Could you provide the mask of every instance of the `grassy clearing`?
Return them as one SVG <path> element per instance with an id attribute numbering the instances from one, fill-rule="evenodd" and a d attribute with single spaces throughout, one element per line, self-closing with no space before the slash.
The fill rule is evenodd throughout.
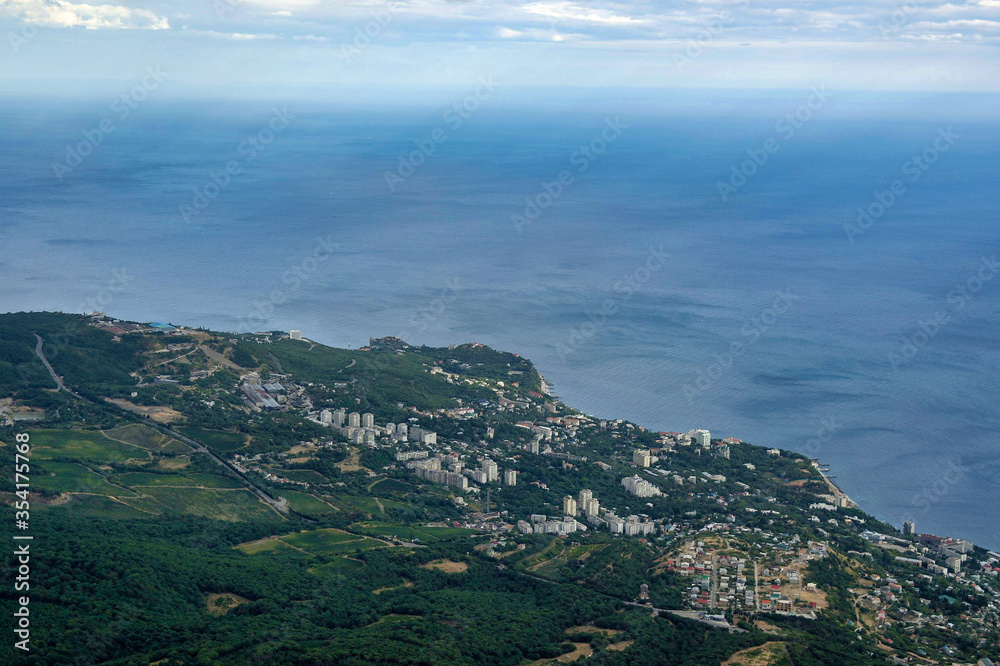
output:
<path id="1" fill-rule="evenodd" d="M 129 519 L 149 517 L 149 515 L 107 496 L 85 495 L 71 495 L 66 501 L 57 505 L 49 505 L 37 502 L 33 505 L 35 511 L 59 511 L 82 518 L 103 517 L 101 518 Z"/>

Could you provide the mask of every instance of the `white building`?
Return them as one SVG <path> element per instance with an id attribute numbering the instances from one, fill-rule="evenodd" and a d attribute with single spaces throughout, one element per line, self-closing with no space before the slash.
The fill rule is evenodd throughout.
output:
<path id="1" fill-rule="evenodd" d="M 509 469 L 504 471 L 504 484 L 507 486 L 517 486 L 517 477 L 518 471 Z"/>
<path id="2" fill-rule="evenodd" d="M 595 516 L 599 515 L 600 508 L 600 504 L 598 500 L 593 498 L 588 500 L 584 508 L 584 512 L 588 517 Z"/>
<path id="3" fill-rule="evenodd" d="M 492 482 L 498 480 L 499 476 L 499 471 L 497 463 L 489 458 L 485 458 L 481 464 L 481 470 L 486 474 L 486 482 Z"/>
<path id="4" fill-rule="evenodd" d="M 577 516 L 577 502 L 572 496 L 566 495 L 563 500 L 563 513 L 567 516 Z"/>
<path id="5" fill-rule="evenodd" d="M 371 413 L 364 413 L 361 417 L 361 423 L 362 427 L 369 428 L 374 428 L 374 415 Z"/>
<path id="6" fill-rule="evenodd" d="M 320 414 L 320 422 L 325 425 L 331 425 L 333 421 L 333 415 L 332 411 L 328 409 L 323 409 Z"/>
<path id="7" fill-rule="evenodd" d="M 361 426 L 360 417 L 360 413 L 353 412 L 348 415 L 348 427 L 353 428 L 357 428 Z"/>
<path id="8" fill-rule="evenodd" d="M 588 502 L 593 496 L 593 492 L 588 489 L 584 489 L 579 492 L 577 500 L 578 502 L 578 506 L 581 510 L 585 510 Z"/>
<path id="9" fill-rule="evenodd" d="M 292 329 L 289 333 L 290 339 L 295 340 L 301 340 L 302 336 L 301 331 L 297 329 Z"/>
<path id="10" fill-rule="evenodd" d="M 662 495 L 659 488 L 648 481 L 636 475 L 624 478 L 621 483 L 627 493 L 640 497 L 653 497 Z"/>
<path id="11" fill-rule="evenodd" d="M 643 468 L 649 467 L 651 463 L 651 455 L 648 449 L 636 449 L 633 453 L 632 462 L 636 465 Z"/>
<path id="12" fill-rule="evenodd" d="M 705 449 L 710 448 L 711 442 L 711 438 L 710 431 L 702 429 L 696 429 L 689 432 L 689 435 L 695 444 Z"/>

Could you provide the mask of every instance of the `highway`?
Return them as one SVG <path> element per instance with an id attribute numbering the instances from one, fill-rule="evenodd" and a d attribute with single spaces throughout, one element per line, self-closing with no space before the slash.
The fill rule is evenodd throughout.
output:
<path id="1" fill-rule="evenodd" d="M 199 442 L 167 427 L 147 420 L 146 424 L 151 426 L 205 454 L 217 463 L 237 475 L 244 483 L 248 489 L 260 499 L 276 510 L 283 514 L 288 514 L 289 510 L 286 499 L 282 498 L 274 499 L 266 492 L 251 481 L 231 464 L 220 458 Z M 45 366 L 55 382 L 58 390 L 65 391 L 82 400 L 90 401 L 69 389 L 55 371 L 45 356 L 42 349 L 44 342 L 43 338 L 36 333 L 37 342 L 35 352 Z M 124 411 L 128 411 L 107 400 L 106 404 Z"/>

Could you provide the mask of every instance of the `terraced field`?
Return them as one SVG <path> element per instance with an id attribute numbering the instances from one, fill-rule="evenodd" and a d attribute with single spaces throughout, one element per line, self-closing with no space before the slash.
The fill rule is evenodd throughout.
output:
<path id="1" fill-rule="evenodd" d="M 111 485 L 102 475 L 95 472 L 82 464 L 76 463 L 45 461 L 40 465 L 48 474 L 44 475 L 37 472 L 33 475 L 31 480 L 34 487 L 60 493 L 79 493 L 117 497 L 134 496 L 134 493 L 124 488 Z"/>
<path id="2" fill-rule="evenodd" d="M 158 431 L 141 424 L 131 424 L 107 431 L 102 431 L 105 436 L 111 439 L 152 451 L 170 454 L 178 454 L 191 452 L 191 448 L 187 445 Z"/>
<path id="3" fill-rule="evenodd" d="M 364 522 L 355 524 L 352 528 L 364 533 L 383 537 L 393 537 L 411 541 L 415 538 L 425 542 L 430 542 L 451 539 L 476 534 L 476 530 L 450 527 L 427 527 Z"/>
<path id="4" fill-rule="evenodd" d="M 385 547 L 389 545 L 383 541 L 331 528 L 320 529 L 293 533 L 265 540 L 242 544 L 236 547 L 250 554 L 277 551 L 289 547 L 313 556 L 331 556 Z"/>
<path id="5" fill-rule="evenodd" d="M 176 488 L 165 486 L 151 486 L 142 488 L 142 494 L 155 500 L 165 513 L 180 513 L 221 520 L 237 521 L 246 520 L 281 520 L 277 513 L 261 502 L 249 491 L 241 489 Z"/>
<path id="6" fill-rule="evenodd" d="M 54 458 L 72 458 L 100 463 L 124 463 L 132 459 L 149 461 L 151 457 L 149 452 L 139 447 L 112 440 L 99 431 L 67 430 L 36 430 L 31 432 L 33 456 L 40 460 L 50 460 Z"/>
<path id="7" fill-rule="evenodd" d="M 319 515 L 337 512 L 336 508 L 312 495 L 306 493 L 295 491 L 281 490 L 280 495 L 287 499 L 292 510 L 309 515 Z"/>

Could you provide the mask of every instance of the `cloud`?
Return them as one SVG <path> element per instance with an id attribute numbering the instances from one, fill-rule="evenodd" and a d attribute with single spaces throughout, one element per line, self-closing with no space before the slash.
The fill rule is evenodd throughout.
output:
<path id="1" fill-rule="evenodd" d="M 647 20 L 618 15 L 605 10 L 586 9 L 571 2 L 557 1 L 555 2 L 537 2 L 525 5 L 521 8 L 528 13 L 551 19 L 557 19 L 570 20 L 603 25 L 619 26 L 644 24 L 650 22 Z"/>
<path id="2" fill-rule="evenodd" d="M 46 27 L 60 28 L 113 29 L 135 29 L 164 30 L 170 27 L 167 18 L 157 16 L 152 10 L 105 4 L 101 5 L 77 4 L 63 0 L 0 0 L 0 14 L 15 16 L 26 23 Z"/>
<path id="3" fill-rule="evenodd" d="M 240 33 L 234 32 L 228 33 L 209 30 L 186 30 L 187 33 L 200 35 L 232 41 L 242 41 L 271 40 L 276 39 L 278 35 L 266 33 Z"/>

